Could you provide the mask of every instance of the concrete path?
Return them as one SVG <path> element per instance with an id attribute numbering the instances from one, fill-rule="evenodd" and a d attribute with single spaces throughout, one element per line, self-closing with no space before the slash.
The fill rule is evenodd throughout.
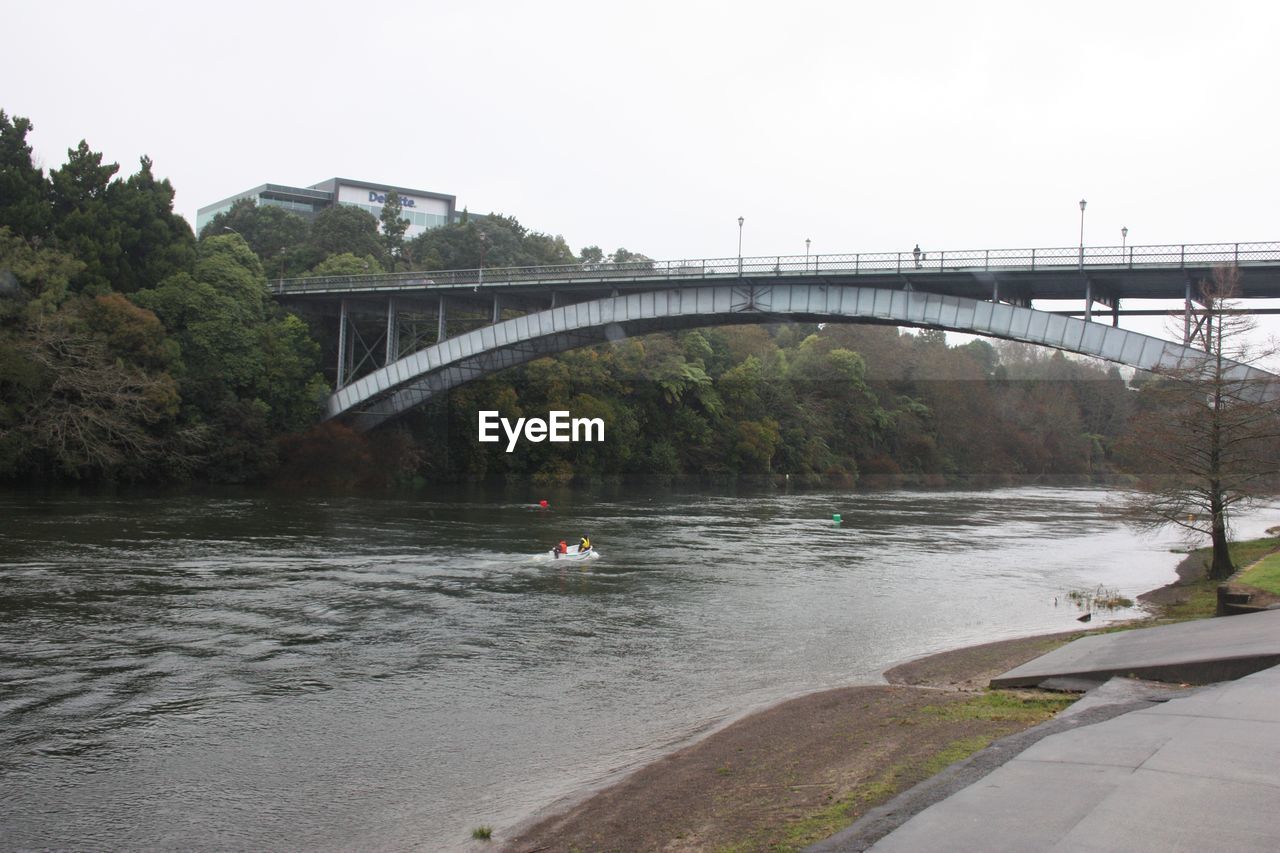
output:
<path id="1" fill-rule="evenodd" d="M 1151 628 L 1089 636 L 1073 642 L 991 680 L 991 687 L 1033 686 L 1052 678 L 1067 678 L 1103 681 L 1114 675 L 1196 684 L 1205 684 L 1230 680 L 1280 664 L 1280 609 L 1245 615 L 1201 620 Z"/>
<path id="2" fill-rule="evenodd" d="M 1150 851 L 1193 850 L 1280 851 L 1280 674 L 1280 666 L 1100 722 L 1044 737 L 985 777 L 914 816 L 870 848 L 876 851 Z M 1241 615 L 1214 622 L 1236 622 L 1255 618 Z"/>
<path id="3" fill-rule="evenodd" d="M 993 679 L 992 686 L 1026 686 L 1051 683 L 1103 684 L 1054 720 L 1001 741 L 872 812 L 846 830 L 811 849 L 818 851 L 1053 851 L 1280 850 L 1280 610 L 1085 637 Z M 1180 691 L 1118 677 L 1131 675 L 1206 686 Z"/>

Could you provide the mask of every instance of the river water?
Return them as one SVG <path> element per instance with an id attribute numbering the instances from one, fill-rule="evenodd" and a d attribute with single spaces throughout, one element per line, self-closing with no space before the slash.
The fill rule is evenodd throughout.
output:
<path id="1" fill-rule="evenodd" d="M 600 784 L 739 714 L 815 689 L 866 681 L 902 659 L 967 644 L 1076 626 L 1066 592 L 1104 585 L 1130 597 L 1173 579 L 1174 539 L 1136 537 L 1105 507 L 1109 493 L 1086 489 L 1021 488 L 984 492 L 739 494 L 553 493 L 550 511 L 535 507 L 540 494 L 461 493 L 429 498 L 283 497 L 266 494 L 97 497 L 0 497 L 0 846 L 78 848 L 335 848 L 448 850 L 467 847 L 471 828 L 487 824 L 501 831 L 560 797 Z M 532 560 L 530 555 L 584 532 L 590 533 L 603 557 L 583 564 Z M 1276 507 L 1238 520 L 1241 535 L 1258 535 L 1280 512 Z"/>

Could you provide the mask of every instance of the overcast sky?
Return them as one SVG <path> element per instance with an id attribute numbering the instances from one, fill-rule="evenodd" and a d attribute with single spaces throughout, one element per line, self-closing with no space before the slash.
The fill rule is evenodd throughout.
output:
<path id="1" fill-rule="evenodd" d="M 808 237 L 815 253 L 1047 246 L 1074 246 L 1080 237 L 1079 199 L 1086 198 L 1085 243 L 1115 246 L 1127 225 L 1129 244 L 1280 240 L 1274 214 L 1280 186 L 1275 160 L 1280 70 L 1275 51 L 1280 5 L 1260 2 L 1016 3 L 974 2 L 489 2 L 484 3 L 84 2 L 7 4 L 5 49 L 0 52 L 0 109 L 33 120 L 32 142 L 41 166 L 55 169 L 81 137 L 129 174 L 144 153 L 177 188 L 176 210 L 194 223 L 197 208 L 265 182 L 304 186 L 337 176 L 454 194 L 460 208 L 514 215 L 532 229 L 563 235 L 572 247 L 629 248 L 662 260 L 736 255 L 739 216 L 744 216 L 743 254 L 802 254 Z"/>
<path id="2" fill-rule="evenodd" d="M 81 137 L 128 173 L 146 153 L 177 188 L 177 210 L 192 221 L 197 208 L 266 181 L 305 186 L 336 175 L 449 193 L 475 212 L 508 212 L 535 229 L 564 235 L 571 245 L 624 246 L 660 258 L 735 255 L 741 214 L 746 254 L 802 253 L 806 236 L 819 252 L 1066 245 L 1078 242 L 1079 198 L 1087 198 L 1086 242 L 1117 244 L 1126 225 L 1131 243 L 1277 239 L 1273 213 L 1280 190 L 1275 158 L 1280 68 L 1274 53 L 1280 6 L 1261 3 L 527 3 L 92 3 L 8 6 L 0 108 L 34 120 L 32 142 L 44 167 L 57 167 Z"/>

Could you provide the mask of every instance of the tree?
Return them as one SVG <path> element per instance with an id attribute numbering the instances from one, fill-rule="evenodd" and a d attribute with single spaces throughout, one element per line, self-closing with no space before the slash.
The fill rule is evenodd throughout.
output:
<path id="1" fill-rule="evenodd" d="M 107 295 L 96 300 L 81 296 L 52 314 L 33 315 L 23 336 L 0 348 L 0 387 L 13 406 L 0 412 L 0 474 L 53 474 L 69 478 L 100 477 L 144 478 L 163 464 L 181 468 L 181 437 L 170 429 L 179 404 L 177 385 L 164 369 L 147 369 L 139 363 L 150 359 L 153 367 L 161 367 L 164 332 L 155 316 L 132 305 L 121 295 Z"/>
<path id="2" fill-rule="evenodd" d="M 416 263 L 427 269 L 466 269 L 567 264 L 576 263 L 576 259 L 563 237 L 528 231 L 515 217 L 498 214 L 484 216 L 466 217 L 458 222 L 424 231 L 408 243 L 409 253 Z"/>
<path id="3" fill-rule="evenodd" d="M 378 229 L 379 223 L 377 218 L 367 211 L 350 205 L 338 204 L 319 213 L 312 225 L 311 240 L 321 259 L 336 254 L 350 253 L 359 256 L 371 255 L 382 259 L 384 252 Z"/>
<path id="4" fill-rule="evenodd" d="M 144 155 L 140 160 L 140 170 L 125 180 L 112 182 L 108 188 L 108 207 L 120 238 L 120 251 L 110 272 L 110 284 L 115 291 L 127 293 L 154 286 L 171 275 L 190 269 L 195 260 L 195 242 L 190 227 L 184 219 L 173 212 L 174 190 L 168 179 L 156 180 L 152 172 L 152 161 Z"/>
<path id="5" fill-rule="evenodd" d="M 409 225 L 408 220 L 403 217 L 402 206 L 399 195 L 395 191 L 391 191 L 386 194 L 386 198 L 381 211 L 380 219 L 383 241 L 386 248 L 387 256 L 392 264 L 403 255 L 404 247 L 404 237 Z"/>
<path id="6" fill-rule="evenodd" d="M 108 204 L 108 188 L 119 166 L 114 163 L 103 165 L 101 153 L 91 151 L 83 139 L 76 149 L 69 150 L 67 163 L 61 168 L 51 172 L 52 191 L 56 224 L 53 229 L 60 248 L 72 254 L 87 266 L 75 284 L 76 289 L 95 294 L 108 292 L 112 289 L 110 277 L 121 250 L 121 237 Z"/>
<path id="7" fill-rule="evenodd" d="M 238 199 L 228 210 L 216 215 L 203 229 L 200 236 L 201 240 L 232 233 L 239 234 L 259 258 L 270 277 L 284 277 L 295 276 L 324 259 L 324 255 L 309 243 L 311 224 L 301 215 L 278 206 L 266 204 L 259 205 L 251 198 Z"/>
<path id="8" fill-rule="evenodd" d="M 1251 319 L 1233 309 L 1232 300 L 1239 292 L 1239 269 L 1234 267 L 1216 268 L 1210 281 L 1201 283 L 1200 309 L 1196 311 L 1196 334 L 1205 354 L 1153 370 L 1156 379 L 1143 388 L 1144 403 L 1127 443 L 1131 455 L 1146 461 L 1137 489 L 1126 505 L 1135 527 L 1153 529 L 1175 524 L 1192 534 L 1210 537 L 1213 555 L 1209 576 L 1222 580 L 1234 572 L 1228 548 L 1229 515 L 1236 505 L 1246 505 L 1264 492 L 1270 478 L 1280 472 L 1275 445 L 1280 436 L 1280 389 L 1273 376 L 1249 365 L 1268 355 L 1254 351 L 1247 337 L 1253 326 Z"/>
<path id="9" fill-rule="evenodd" d="M 580 263 L 586 268 L 595 268 L 600 266 L 604 261 L 603 251 L 597 245 L 590 245 L 583 248 L 580 252 Z"/>
<path id="10" fill-rule="evenodd" d="M 318 373 L 318 348 L 299 319 L 281 314 L 270 304 L 260 262 L 239 235 L 212 236 L 201 241 L 194 275 L 183 273 L 169 278 L 156 289 L 139 293 L 136 298 L 159 317 L 181 348 L 180 388 L 184 423 L 207 427 L 212 439 L 205 449 L 207 477 L 232 483 L 259 477 L 275 464 L 274 432 L 304 428 L 315 422 L 325 385 Z"/>
<path id="11" fill-rule="evenodd" d="M 304 274 L 304 277 L 353 276 L 379 274 L 385 272 L 378 260 L 371 255 L 367 255 L 361 258 L 349 253 L 331 255 Z"/>
<path id="12" fill-rule="evenodd" d="M 52 220 L 50 187 L 41 170 L 35 167 L 32 160 L 32 150 L 25 137 L 34 128 L 27 118 L 14 116 L 12 120 L 0 109 L 0 200 L 0 227 L 8 226 L 14 233 L 30 239 L 46 236 Z"/>

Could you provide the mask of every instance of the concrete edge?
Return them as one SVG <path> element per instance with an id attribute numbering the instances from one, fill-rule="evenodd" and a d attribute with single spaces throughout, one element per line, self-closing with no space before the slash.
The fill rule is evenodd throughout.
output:
<path id="1" fill-rule="evenodd" d="M 1119 676 L 1166 682 L 1199 685 L 1235 680 L 1280 664 L 1280 653 L 1227 657 L 1140 666 L 1131 666 L 1067 672 L 1045 672 L 1011 676 L 1007 673 L 990 681 L 990 688 L 1032 687 L 1048 680 L 1065 678 L 1099 681 Z"/>

